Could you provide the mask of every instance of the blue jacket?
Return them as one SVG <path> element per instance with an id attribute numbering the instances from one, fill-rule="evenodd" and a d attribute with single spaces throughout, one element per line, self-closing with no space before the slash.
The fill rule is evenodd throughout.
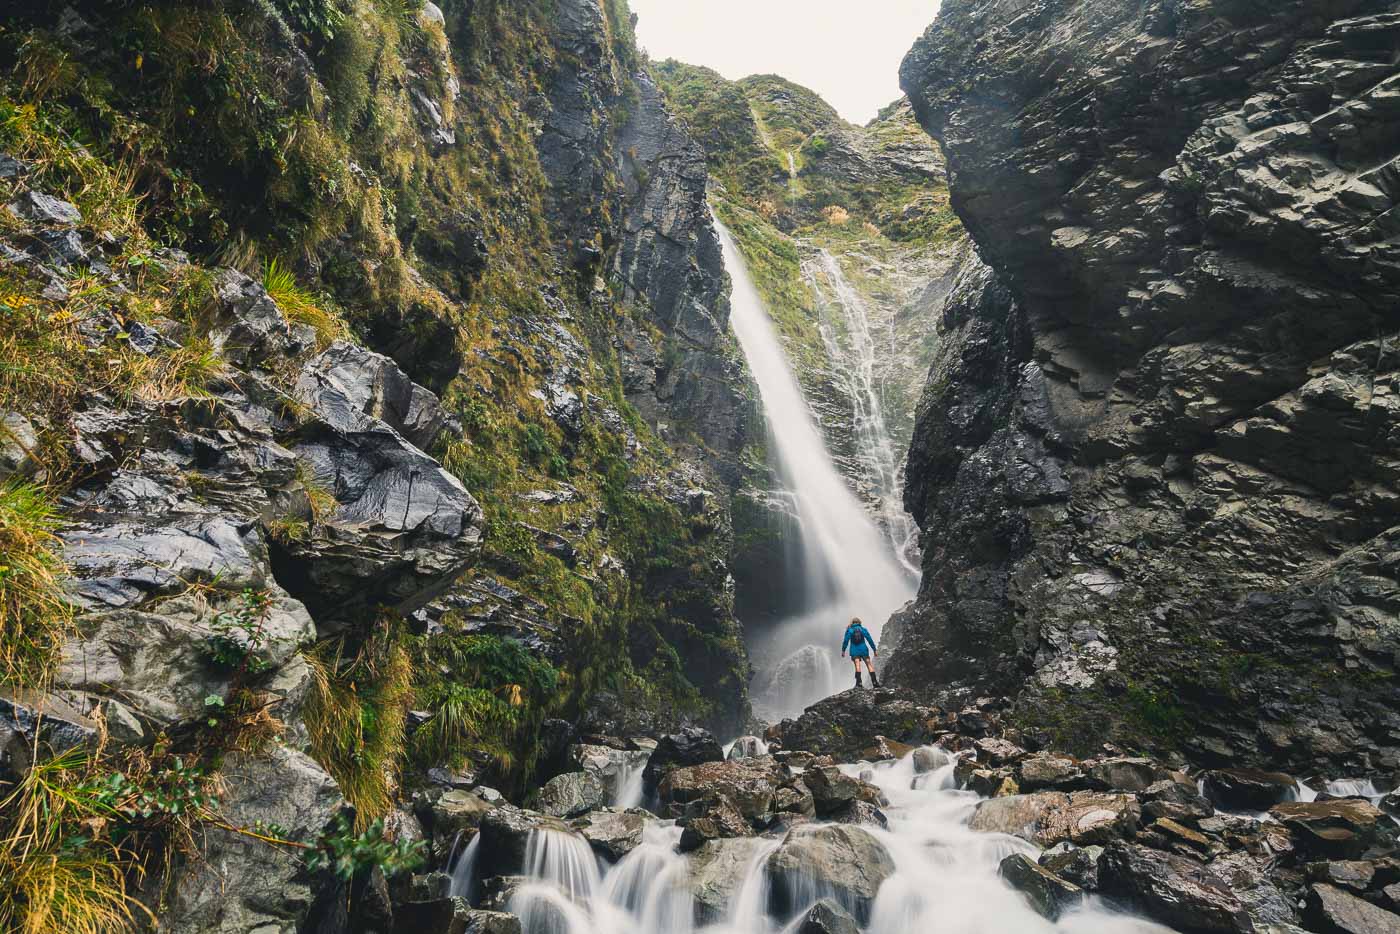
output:
<path id="1" fill-rule="evenodd" d="M 851 625 L 846 629 L 841 651 L 845 654 L 849 646 L 853 655 L 863 655 L 870 651 L 877 651 L 873 637 L 863 625 Z M 864 642 L 852 645 L 852 635 L 857 631 L 864 635 Z"/>

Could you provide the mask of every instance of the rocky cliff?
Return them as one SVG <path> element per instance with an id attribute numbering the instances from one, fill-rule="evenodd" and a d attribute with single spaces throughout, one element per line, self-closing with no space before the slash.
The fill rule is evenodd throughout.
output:
<path id="1" fill-rule="evenodd" d="M 750 483 L 743 458 L 754 416 L 743 366 L 727 332 L 727 287 L 708 210 L 703 156 L 644 72 L 624 3 L 586 0 L 452 4 L 366 0 L 227 1 L 195 5 L 22 4 L 0 27 L 0 570 L 0 928 L 114 931 L 153 919 L 172 932 L 388 930 L 385 873 L 450 856 L 451 834 L 425 853 L 420 818 L 447 788 L 487 781 L 515 795 L 550 770 L 578 730 L 621 736 L 697 721 L 732 731 L 748 717 L 746 654 L 733 604 L 731 492 Z M 45 896 L 47 884 L 71 885 L 70 899 Z"/>
<path id="2" fill-rule="evenodd" d="M 921 120 L 947 154 L 953 206 L 976 242 L 939 323 L 939 342 L 911 452 L 906 503 L 924 527 L 925 577 L 918 605 L 904 620 L 891 676 L 906 684 L 994 690 L 1015 695 L 1023 722 L 1088 747 L 1105 737 L 1180 752 L 1201 764 L 1275 762 L 1371 774 L 1400 770 L 1400 572 L 1397 311 L 1400 263 L 1397 241 L 1400 9 L 1394 2 L 1085 2 L 945 0 L 939 17 L 903 63 L 902 81 Z"/>

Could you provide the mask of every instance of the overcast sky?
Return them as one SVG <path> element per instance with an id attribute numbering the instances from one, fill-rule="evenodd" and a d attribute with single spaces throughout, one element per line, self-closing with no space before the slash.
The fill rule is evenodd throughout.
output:
<path id="1" fill-rule="evenodd" d="M 899 97 L 898 72 L 900 60 L 935 17 L 939 0 L 630 0 L 631 9 L 638 15 L 639 40 L 655 60 L 672 58 L 712 68 L 732 80 L 758 73 L 776 73 L 816 91 L 851 122 L 864 124 L 883 106 Z"/>

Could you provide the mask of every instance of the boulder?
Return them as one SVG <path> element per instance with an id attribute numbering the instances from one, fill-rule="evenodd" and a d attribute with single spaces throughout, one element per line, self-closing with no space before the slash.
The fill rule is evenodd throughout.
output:
<path id="1" fill-rule="evenodd" d="M 1330 801 L 1294 802 L 1276 805 L 1269 813 L 1288 828 L 1300 849 L 1314 857 L 1345 859 L 1360 856 L 1377 840 L 1382 821 L 1389 820 L 1380 810 L 1364 799 L 1339 799 Z"/>
<path id="2" fill-rule="evenodd" d="M 567 833 L 571 832 L 568 825 L 558 819 L 505 804 L 484 814 L 479 830 L 481 842 L 477 855 L 477 871 L 480 878 L 518 875 L 526 869 L 526 853 L 531 835 L 538 830 L 551 830 Z"/>
<path id="3" fill-rule="evenodd" d="M 1330 885 L 1319 883 L 1308 888 L 1304 918 L 1309 930 L 1326 934 L 1397 934 L 1400 930 L 1400 916 Z"/>
<path id="4" fill-rule="evenodd" d="M 833 898 L 864 924 L 868 922 L 872 902 L 880 886 L 894 871 L 893 860 L 876 838 L 861 828 L 849 825 L 823 825 L 794 828 L 765 862 L 770 885 L 770 912 L 779 917 L 788 917 L 803 907 L 812 895 Z"/>
<path id="5" fill-rule="evenodd" d="M 1066 840 L 1080 845 L 1102 844 L 1136 832 L 1140 812 L 1136 800 L 1132 796 L 1083 791 L 1070 794 L 1058 792 L 1042 792 L 989 799 L 979 803 L 969 825 L 976 831 L 1009 833 L 1048 848 Z"/>
<path id="6" fill-rule="evenodd" d="M 1094 785 L 1102 789 L 1133 793 L 1142 792 L 1157 781 L 1167 778 L 1167 771 L 1153 760 L 1139 757 L 1115 757 L 1096 761 L 1088 765 L 1088 774 Z"/>
<path id="7" fill-rule="evenodd" d="M 878 787 L 848 775 L 836 766 L 810 767 L 802 776 L 803 784 L 811 791 L 817 816 L 823 816 L 838 810 L 855 801 L 862 801 L 875 805 L 884 804 L 883 796 Z"/>
<path id="8" fill-rule="evenodd" d="M 1086 780 L 1083 769 L 1071 758 L 1048 752 L 1039 752 L 1024 759 L 1017 765 L 1017 783 L 1022 791 L 1034 791 L 1048 788 L 1066 791 L 1084 787 Z"/>
<path id="9" fill-rule="evenodd" d="M 1220 877 L 1196 861 L 1128 843 L 1116 842 L 1107 847 L 1100 865 L 1099 879 L 1101 891 L 1125 902 L 1153 918 L 1179 930 L 1195 932 L 1253 932 L 1254 926 L 1241 901 Z"/>
<path id="10" fill-rule="evenodd" d="M 1203 778 L 1205 795 L 1217 806 L 1229 809 L 1255 811 L 1265 811 L 1277 804 L 1296 799 L 1299 790 L 1297 782 L 1293 777 L 1283 773 L 1246 769 L 1218 769 L 1205 772 Z"/>
<path id="11" fill-rule="evenodd" d="M 1214 815 L 1214 809 L 1207 800 L 1180 783 L 1172 780 L 1164 780 L 1155 783 L 1138 796 L 1143 805 L 1143 814 L 1150 819 L 1168 818 L 1182 823 L 1191 824 Z"/>
<path id="12" fill-rule="evenodd" d="M 913 767 L 916 775 L 927 774 L 952 763 L 952 757 L 946 750 L 936 746 L 920 746 L 913 751 Z"/>
<path id="13" fill-rule="evenodd" d="M 1080 847 L 1065 841 L 1043 852 L 1038 860 L 1039 864 L 1057 876 L 1085 890 L 1094 891 L 1098 889 L 1099 864 L 1105 848 L 1098 846 Z"/>
<path id="14" fill-rule="evenodd" d="M 507 913 L 475 909 L 463 898 L 443 898 L 426 901 L 400 903 L 395 906 L 393 934 L 495 934 L 521 934 L 520 919 Z"/>
<path id="15" fill-rule="evenodd" d="M 598 854 L 611 862 L 617 862 L 641 844 L 647 823 L 653 818 L 642 810 L 621 811 L 606 809 L 591 812 L 572 822 L 572 828 L 585 838 Z"/>
<path id="16" fill-rule="evenodd" d="M 316 893 L 297 853 L 215 827 L 206 827 L 199 839 L 206 858 L 193 862 L 170 882 L 171 902 L 162 919 L 162 929 L 181 934 L 207 934 L 212 931 L 295 931 L 313 905 Z M 310 757 L 284 746 L 273 746 L 252 756 L 235 752 L 226 757 L 221 773 L 224 789 L 220 815 L 233 827 L 252 827 L 258 822 L 280 825 L 290 840 L 315 840 L 345 803 L 335 782 Z"/>
<path id="17" fill-rule="evenodd" d="M 246 369 L 269 368 L 307 350 L 314 336 L 292 326 L 262 284 L 241 272 L 231 268 L 220 270 L 214 278 L 215 308 L 214 325 L 208 337 L 221 356 L 236 366 Z"/>
<path id="18" fill-rule="evenodd" d="M 825 819 L 838 823 L 876 826 L 882 829 L 888 829 L 889 824 L 887 816 L 879 807 L 864 800 L 852 800 L 825 815 Z"/>
<path id="19" fill-rule="evenodd" d="M 773 729 L 785 748 L 806 750 L 819 755 L 828 754 L 844 761 L 854 761 L 881 736 L 903 743 L 917 744 L 927 740 L 926 724 L 934 712 L 917 704 L 913 694 L 893 689 L 883 688 L 873 690 L 849 691 L 823 699 L 810 707 L 797 719 L 784 721 Z"/>
<path id="20" fill-rule="evenodd" d="M 810 909 L 796 929 L 795 934 L 860 934 L 860 927 L 856 920 L 838 903 L 830 899 L 822 899 Z"/>
<path id="21" fill-rule="evenodd" d="M 568 753 L 570 761 L 583 770 L 597 776 L 607 789 L 609 800 L 618 800 L 627 781 L 644 768 L 651 754 L 651 749 L 623 749 L 589 742 L 571 746 Z"/>
<path id="22" fill-rule="evenodd" d="M 717 798 L 707 798 L 693 806 L 697 812 L 692 816 L 687 816 L 678 848 L 682 852 L 691 852 L 711 840 L 753 835 L 753 826 L 726 796 Z"/>
<path id="23" fill-rule="evenodd" d="M 33 425 L 28 419 L 14 412 L 0 412 L 0 482 L 14 475 L 27 476 L 31 474 L 39 467 L 32 454 L 38 446 L 39 440 Z"/>
<path id="24" fill-rule="evenodd" d="M 764 857 L 774 848 L 771 841 L 750 837 L 707 840 L 689 858 L 689 888 L 695 901 L 697 925 L 714 924 L 724 918 L 732 902 L 752 872 L 762 871 L 762 867 L 755 865 L 756 860 Z"/>
<path id="25" fill-rule="evenodd" d="M 1261 854 L 1257 857 L 1246 850 L 1235 850 L 1213 859 L 1209 865 L 1210 870 L 1222 879 L 1240 899 L 1256 923 L 1288 925 L 1298 923 L 1298 913 L 1293 899 L 1283 892 L 1278 883 L 1277 865 L 1271 847 L 1261 847 Z"/>
<path id="26" fill-rule="evenodd" d="M 994 738 L 983 738 L 975 741 L 973 745 L 979 762 L 989 764 L 997 767 L 1011 765 L 1026 755 L 1026 751 L 1020 747 L 1004 739 Z"/>
<path id="27" fill-rule="evenodd" d="M 789 785 L 781 787 L 775 792 L 774 801 L 775 810 L 780 813 L 796 813 L 810 817 L 814 817 L 816 813 L 814 797 L 811 792 L 803 782 L 799 780 Z"/>
<path id="28" fill-rule="evenodd" d="M 965 778 L 963 786 L 983 797 L 1005 797 L 1019 794 L 1021 790 L 1010 769 L 974 769 Z"/>
<path id="29" fill-rule="evenodd" d="M 482 820 L 486 814 L 498 806 L 467 790 L 454 788 L 442 794 L 432 803 L 428 818 L 434 838 L 449 842 L 459 833 L 469 830 L 474 831 L 479 828 Z"/>
<path id="30" fill-rule="evenodd" d="M 358 415 L 382 421 L 419 449 L 428 449 L 448 424 L 448 415 L 435 395 L 409 378 L 392 359 L 346 341 L 337 341 L 306 364 L 296 382 L 294 394 L 332 425 L 354 424 Z"/>
<path id="31" fill-rule="evenodd" d="M 79 746 L 96 743 L 99 733 L 98 722 L 75 708 L 69 700 L 57 695 L 16 689 L 0 689 L 0 783 L 7 777 L 17 778 L 29 771 L 37 745 L 41 759 L 47 759 Z"/>
<path id="32" fill-rule="evenodd" d="M 608 796 L 606 787 L 596 775 L 588 772 L 569 772 L 551 779 L 537 791 L 532 802 L 534 809 L 553 817 L 562 818 L 571 818 L 602 807 L 606 804 Z"/>
<path id="33" fill-rule="evenodd" d="M 1037 913 L 1052 921 L 1057 920 L 1062 913 L 1083 903 L 1086 895 L 1081 887 L 1062 878 L 1024 854 L 1017 853 L 1006 857 L 1000 862 L 999 873 L 1008 884 L 1024 895 L 1031 906 Z"/>
<path id="34" fill-rule="evenodd" d="M 39 224 L 59 226 L 73 226 L 82 222 L 82 216 L 77 207 L 70 203 L 42 192 L 32 190 L 23 193 L 7 204 L 8 211 L 17 218 Z"/>
<path id="35" fill-rule="evenodd" d="M 767 754 L 767 744 L 757 736 L 748 735 L 737 738 L 732 745 L 727 757 L 732 760 L 737 759 L 750 758 Z"/>
<path id="36" fill-rule="evenodd" d="M 644 769 L 644 787 L 649 794 L 655 794 L 665 773 L 672 769 L 724 761 L 725 757 L 721 746 L 708 731 L 697 727 L 688 727 L 680 732 L 663 736 L 650 756 Z"/>
<path id="37" fill-rule="evenodd" d="M 1350 890 L 1356 893 L 1365 892 L 1371 885 L 1376 875 L 1376 866 L 1374 862 L 1358 860 L 1335 860 L 1314 863 L 1307 865 L 1307 876 L 1310 881 Z"/>
<path id="38" fill-rule="evenodd" d="M 783 768 L 769 755 L 755 758 L 733 759 L 675 769 L 667 773 L 657 790 L 660 799 L 676 817 L 689 811 L 688 804 L 724 797 L 747 819 L 761 825 L 773 817 L 775 792 L 785 778 Z"/>

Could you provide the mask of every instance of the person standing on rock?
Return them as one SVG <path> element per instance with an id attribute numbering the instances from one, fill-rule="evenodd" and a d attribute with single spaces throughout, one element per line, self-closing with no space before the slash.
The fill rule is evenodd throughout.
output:
<path id="1" fill-rule="evenodd" d="M 855 669 L 856 687 L 864 687 L 860 665 L 863 660 L 871 678 L 872 687 L 879 688 L 878 679 L 870 656 L 878 657 L 878 653 L 874 640 L 859 618 L 853 618 L 845 631 L 842 647 L 842 656 L 845 657 L 848 649 Z"/>

